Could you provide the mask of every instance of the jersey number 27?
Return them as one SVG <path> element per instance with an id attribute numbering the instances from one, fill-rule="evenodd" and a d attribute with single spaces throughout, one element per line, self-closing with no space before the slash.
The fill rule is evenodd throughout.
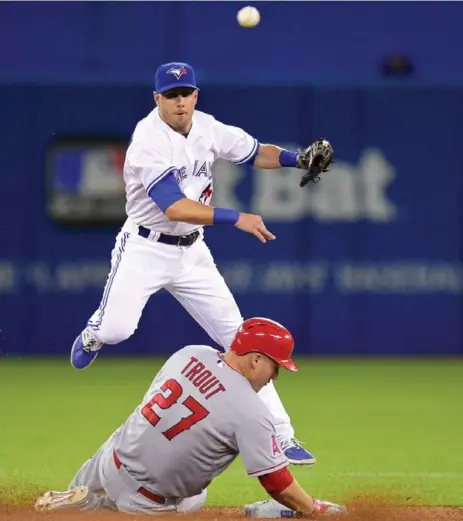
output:
<path id="1" fill-rule="evenodd" d="M 142 415 L 155 427 L 162 417 L 153 411 L 153 406 L 157 405 L 164 410 L 168 409 L 173 405 L 178 402 L 183 392 L 182 386 L 174 379 L 168 379 L 161 387 L 162 393 L 157 393 L 141 410 Z M 198 401 L 189 395 L 182 403 L 192 413 L 183 418 L 177 423 L 162 433 L 169 441 L 181 433 L 188 429 L 208 416 L 209 411 L 202 406 Z M 168 391 L 167 397 L 163 394 Z"/>

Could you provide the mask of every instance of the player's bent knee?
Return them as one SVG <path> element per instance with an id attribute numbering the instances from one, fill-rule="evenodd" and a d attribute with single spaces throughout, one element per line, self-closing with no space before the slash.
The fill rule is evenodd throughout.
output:
<path id="1" fill-rule="evenodd" d="M 97 333 L 98 340 L 104 344 L 117 344 L 129 338 L 134 333 L 136 328 L 132 326 L 125 326 L 122 324 L 117 325 L 113 325 L 112 327 L 106 327 L 100 328 Z"/>
<path id="2" fill-rule="evenodd" d="M 207 496 L 207 490 L 205 489 L 199 494 L 195 496 L 189 497 L 191 498 L 186 498 L 180 501 L 177 506 L 177 513 L 189 513 L 199 511 L 203 506 L 206 500 Z"/>

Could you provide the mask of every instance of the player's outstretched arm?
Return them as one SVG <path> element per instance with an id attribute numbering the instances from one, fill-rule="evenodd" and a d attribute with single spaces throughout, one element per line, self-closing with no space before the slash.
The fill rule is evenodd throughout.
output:
<path id="1" fill-rule="evenodd" d="M 274 240 L 275 236 L 267 230 L 261 216 L 245 213 L 241 213 L 236 210 L 225 208 L 214 208 L 192 200 L 187 198 L 181 198 L 164 210 L 166 217 L 171 221 L 202 225 L 230 224 L 235 226 L 241 230 L 252 234 L 264 243 L 268 240 Z"/>
<path id="2" fill-rule="evenodd" d="M 164 213 L 170 221 L 202 225 L 210 225 L 214 224 L 214 208 L 192 200 L 187 198 L 183 198 L 175 202 L 165 209 Z"/>
<path id="3" fill-rule="evenodd" d="M 214 208 L 202 203 L 187 198 L 180 188 L 172 172 L 152 186 L 148 194 L 153 201 L 170 221 L 201 225 L 233 225 L 241 230 L 252 234 L 264 243 L 268 240 L 274 240 L 275 236 L 270 232 L 266 228 L 261 217 L 257 215 L 242 213 L 234 209 L 222 208 Z"/>
<path id="4" fill-rule="evenodd" d="M 269 144 L 261 144 L 254 160 L 254 166 L 263 169 L 274 169 L 284 167 L 288 167 L 301 168 L 298 162 L 299 152 L 291 152 L 275 145 Z"/>
<path id="5" fill-rule="evenodd" d="M 271 497 L 281 504 L 297 512 L 308 515 L 313 514 L 315 507 L 314 499 L 302 489 L 292 474 L 285 468 L 275 471 L 271 473 L 259 476 L 259 481 Z"/>
<path id="6" fill-rule="evenodd" d="M 291 509 L 306 515 L 313 515 L 315 508 L 315 503 L 313 498 L 303 490 L 294 478 L 290 485 L 280 492 L 271 492 L 270 494 L 275 500 Z"/>
<path id="7" fill-rule="evenodd" d="M 313 498 L 302 489 L 296 480 L 286 468 L 284 468 L 269 474 L 259 476 L 259 480 L 268 493 L 275 501 L 273 502 L 257 502 L 252 505 L 248 505 L 249 517 L 271 518 L 280 517 L 288 517 L 282 513 L 281 506 L 286 507 L 295 512 L 297 517 L 316 518 L 321 515 L 341 514 L 347 512 L 346 507 L 327 501 Z"/>
<path id="8" fill-rule="evenodd" d="M 293 152 L 286 150 L 274 145 L 260 145 L 254 160 L 254 166 L 265 169 L 273 169 L 281 167 L 287 167 L 298 168 L 304 171 L 299 185 L 303 187 L 311 182 L 318 182 L 321 174 L 328 171 L 333 161 L 333 146 L 325 139 L 320 138 L 309 146 L 300 152 Z"/>

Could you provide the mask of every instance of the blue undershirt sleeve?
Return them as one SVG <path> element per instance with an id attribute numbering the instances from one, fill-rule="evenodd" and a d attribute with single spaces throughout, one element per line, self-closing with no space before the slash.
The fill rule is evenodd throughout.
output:
<path id="1" fill-rule="evenodd" d="M 173 172 L 167 175 L 154 185 L 150 190 L 148 195 L 161 210 L 163 213 L 175 202 L 186 197 L 181 190 L 176 180 Z"/>
<path id="2" fill-rule="evenodd" d="M 259 151 L 260 145 L 258 142 L 255 150 L 250 157 L 246 160 L 245 160 L 243 164 L 254 165 L 255 160 L 257 155 Z"/>

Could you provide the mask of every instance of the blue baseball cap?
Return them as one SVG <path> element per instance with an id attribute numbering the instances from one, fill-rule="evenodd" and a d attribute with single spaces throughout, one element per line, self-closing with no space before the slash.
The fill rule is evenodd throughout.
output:
<path id="1" fill-rule="evenodd" d="M 180 62 L 171 62 L 159 66 L 155 75 L 155 91 L 159 94 L 178 87 L 189 87 L 198 90 L 200 89 L 196 86 L 195 74 L 193 69 L 189 64 Z"/>

